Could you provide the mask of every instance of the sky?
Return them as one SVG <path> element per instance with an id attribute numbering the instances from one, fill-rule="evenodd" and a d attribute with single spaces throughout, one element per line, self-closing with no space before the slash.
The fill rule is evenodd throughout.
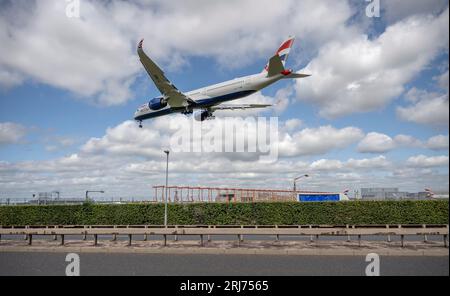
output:
<path id="1" fill-rule="evenodd" d="M 165 184 L 165 154 L 176 131 L 174 127 L 190 120 L 183 115 L 173 115 L 145 121 L 143 130 L 132 119 L 137 107 L 160 95 L 140 63 L 136 51 L 137 42 L 144 37 L 144 49 L 164 70 L 167 77 L 183 92 L 242 76 L 259 73 L 282 41 L 293 34 L 296 38 L 286 66 L 313 75 L 304 79 L 280 81 L 235 103 L 268 103 L 276 105 L 266 110 L 216 112 L 216 119 L 206 121 L 203 128 L 210 130 L 224 123 L 242 124 L 243 118 L 276 117 L 278 121 L 278 138 L 272 143 L 278 147 L 277 160 L 269 164 L 261 160 L 261 153 L 202 152 L 170 153 L 170 185 L 290 189 L 296 175 L 310 174 L 298 184 L 301 189 L 327 191 L 358 190 L 362 187 L 397 187 L 401 190 L 415 192 L 430 188 L 436 191 L 449 191 L 449 9 L 447 0 L 334 1 L 292 0 L 273 1 L 265 0 L 172 1 L 152 0 L 120 1 L 58 0 L 24 1 L 0 0 L 0 198 L 28 198 L 39 192 L 59 191 L 62 197 L 83 197 L 86 190 L 105 190 L 104 197 L 149 199 L 153 193 L 152 186 Z"/>

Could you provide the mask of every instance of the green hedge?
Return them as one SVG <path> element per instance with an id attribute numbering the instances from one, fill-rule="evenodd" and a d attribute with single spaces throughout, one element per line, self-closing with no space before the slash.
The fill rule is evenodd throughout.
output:
<path id="1" fill-rule="evenodd" d="M 269 225 L 322 224 L 448 224 L 448 200 L 441 200 L 435 201 L 427 200 L 425 201 L 362 201 L 340 202 L 319 202 L 301 203 L 297 202 L 281 203 L 240 203 L 234 204 L 216 203 L 170 204 L 168 208 L 168 224 L 219 224 L 224 225 L 247 224 Z M 85 204 L 83 205 L 59 205 L 37 206 L 33 205 L 19 206 L 0 206 L 0 225 L 50 225 L 117 224 L 147 224 L 159 225 L 163 224 L 164 204 L 131 204 L 111 205 Z"/>

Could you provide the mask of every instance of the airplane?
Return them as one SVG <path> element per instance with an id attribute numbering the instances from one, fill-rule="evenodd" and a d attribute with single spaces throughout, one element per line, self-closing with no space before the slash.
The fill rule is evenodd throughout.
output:
<path id="1" fill-rule="evenodd" d="M 448 193 L 444 193 L 438 194 L 434 193 L 431 188 L 425 188 L 426 196 L 426 197 L 431 199 L 446 198 L 448 199 L 449 198 L 449 194 Z"/>
<path id="2" fill-rule="evenodd" d="M 181 113 L 186 115 L 194 113 L 195 120 L 202 121 L 215 118 L 213 113 L 218 110 L 229 110 L 259 108 L 263 108 L 273 106 L 269 104 L 223 104 L 223 103 L 245 97 L 258 91 L 282 79 L 291 79 L 304 78 L 311 75 L 295 72 L 291 69 L 285 69 L 285 64 L 291 48 L 293 44 L 295 37 L 291 36 L 280 45 L 274 56 L 271 57 L 261 73 L 242 77 L 194 90 L 184 93 L 178 90 L 173 83 L 169 81 L 159 66 L 146 55 L 143 49 L 143 38 L 139 43 L 137 49 L 138 56 L 146 71 L 162 95 L 152 99 L 147 103 L 139 107 L 135 113 L 134 118 L 142 129 L 142 121 L 148 119 L 175 113 Z"/>

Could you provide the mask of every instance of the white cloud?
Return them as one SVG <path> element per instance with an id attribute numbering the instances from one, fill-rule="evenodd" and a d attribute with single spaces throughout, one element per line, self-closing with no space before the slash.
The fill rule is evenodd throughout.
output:
<path id="1" fill-rule="evenodd" d="M 392 138 L 390 136 L 380 133 L 375 132 L 371 132 L 366 135 L 359 143 L 357 148 L 358 152 L 365 153 L 385 153 L 397 148 L 416 148 L 436 150 L 444 150 L 448 149 L 449 141 L 448 135 L 446 136 L 442 135 L 438 135 L 430 137 L 426 142 L 420 140 L 412 136 L 400 134 Z"/>
<path id="2" fill-rule="evenodd" d="M 426 147 L 433 150 L 448 150 L 449 148 L 449 136 L 439 135 L 429 138 L 428 141 L 426 143 Z"/>
<path id="3" fill-rule="evenodd" d="M 83 97 L 96 97 L 97 102 L 107 105 L 114 105 L 130 99 L 131 95 L 129 86 L 139 68 L 138 61 L 132 56 L 133 48 L 128 37 L 118 27 L 114 26 L 100 2 L 81 1 L 82 18 L 67 18 L 65 12 L 67 3 L 63 1 L 38 1 L 33 3 L 16 1 L 3 4 L 0 22 L 0 41 L 3 50 L 0 59 L 0 70 L 10 73 L 10 77 L 24 77 L 59 88 L 65 89 Z M 21 81 L 17 78 L 12 81 L 17 84 Z"/>
<path id="4" fill-rule="evenodd" d="M 413 148 L 411 147 L 420 148 L 424 146 L 424 145 L 422 141 L 416 138 L 409 135 L 405 135 L 401 134 L 394 137 L 394 141 L 397 147 L 406 147 Z"/>
<path id="5" fill-rule="evenodd" d="M 105 135 L 101 138 L 91 138 L 82 146 L 81 151 L 85 153 L 96 154 L 101 154 L 106 153 L 114 155 L 136 156 L 147 157 L 155 157 L 160 155 L 165 142 L 168 148 L 168 140 L 167 136 L 164 138 L 158 129 L 158 123 L 150 127 L 139 128 L 135 122 L 131 121 L 126 121 L 112 128 L 108 128 Z M 159 123 L 165 119 L 158 119 Z"/>
<path id="6" fill-rule="evenodd" d="M 441 92 L 436 92 L 419 89 L 412 87 L 405 95 L 406 101 L 410 103 L 408 106 L 402 107 L 401 106 L 397 107 L 397 115 L 402 119 L 406 121 L 422 124 L 441 127 L 448 127 L 449 117 L 449 105 L 448 101 L 449 97 L 448 92 L 448 69 L 441 74 L 432 78 Z"/>
<path id="7" fill-rule="evenodd" d="M 310 166 L 311 169 L 320 171 L 323 170 L 329 171 L 330 170 L 335 170 L 335 171 L 339 170 L 343 167 L 343 163 L 341 161 L 337 160 L 319 159 L 321 160 L 314 161 Z"/>
<path id="8" fill-rule="evenodd" d="M 26 128 L 22 125 L 10 122 L 0 122 L 0 145 L 9 144 L 16 144 L 20 142 L 26 134 Z"/>
<path id="9" fill-rule="evenodd" d="M 331 126 L 323 126 L 316 128 L 306 128 L 291 135 L 286 133 L 280 139 L 279 147 L 280 155 L 285 156 L 316 155 L 324 154 L 333 150 L 345 148 L 359 140 L 364 136 L 362 131 L 355 127 L 348 127 L 340 129 L 337 129 Z"/>
<path id="10" fill-rule="evenodd" d="M 436 80 L 440 88 L 444 90 L 448 93 L 449 91 L 449 71 L 447 68 L 447 70 L 442 73 L 442 74 L 435 77 L 434 78 L 435 82 Z"/>
<path id="11" fill-rule="evenodd" d="M 449 81 L 448 83 L 449 75 L 448 69 L 441 74 L 432 78 L 436 82 L 436 87 L 440 89 L 440 92 L 429 91 L 412 87 L 405 95 L 405 100 L 410 104 L 407 106 L 401 106 L 397 107 L 397 115 L 403 120 L 420 124 L 430 125 L 436 127 L 448 127 L 449 119 Z"/>
<path id="12" fill-rule="evenodd" d="M 412 105 L 405 107 L 397 107 L 397 113 L 400 118 L 404 120 L 421 124 L 444 127 L 448 126 L 449 120 L 449 98 L 448 94 L 441 96 L 430 99 L 423 99 Z"/>
<path id="13" fill-rule="evenodd" d="M 76 140 L 70 137 L 60 137 L 57 139 L 57 143 L 62 146 L 65 147 L 71 146 L 75 144 L 76 142 Z"/>
<path id="14" fill-rule="evenodd" d="M 349 173 L 353 173 L 357 170 L 361 171 L 364 170 L 371 170 L 376 169 L 380 170 L 387 169 L 391 164 L 391 162 L 387 160 L 385 156 L 381 155 L 373 158 L 355 159 L 351 158 L 344 162 L 334 159 L 322 159 L 315 161 L 309 166 L 310 170 L 315 171 L 331 171 Z"/>
<path id="15" fill-rule="evenodd" d="M 438 17 L 431 17 L 427 15 L 413 16 L 387 27 L 386 31 L 377 38 L 372 40 L 365 35 L 361 34 L 349 40 L 343 41 L 332 41 L 321 48 L 317 57 L 310 62 L 303 71 L 314 75 L 296 82 L 297 95 L 299 99 L 319 105 L 321 116 L 332 118 L 358 112 L 367 112 L 381 108 L 400 95 L 403 91 L 406 84 L 428 65 L 441 50 L 448 48 L 448 9 Z"/>
<path id="16" fill-rule="evenodd" d="M 395 144 L 394 140 L 390 137 L 384 134 L 372 132 L 366 135 L 359 143 L 357 148 L 358 152 L 365 153 L 383 153 L 391 150 L 395 148 Z"/>
<path id="17" fill-rule="evenodd" d="M 347 161 L 347 165 L 349 168 L 360 169 L 370 169 L 388 167 L 391 163 L 387 160 L 385 156 L 381 155 L 376 157 L 368 159 L 350 159 Z"/>
<path id="18" fill-rule="evenodd" d="M 55 136 L 53 137 L 48 137 L 47 139 L 43 139 L 48 143 L 45 145 L 45 149 L 50 152 L 58 151 L 59 150 L 70 147 L 76 144 L 77 140 L 71 137 L 67 137 Z"/>
<path id="19" fill-rule="evenodd" d="M 404 18 L 412 15 L 421 14 L 428 14 L 430 13 L 437 14 L 444 10 L 448 4 L 448 0 L 429 0 L 425 1 L 421 0 L 410 0 L 406 1 L 402 0 L 389 0 L 387 1 L 380 1 L 381 7 L 388 22 L 392 23 L 400 20 Z"/>
<path id="20" fill-rule="evenodd" d="M 303 124 L 302 120 L 295 118 L 290 119 L 286 120 L 284 125 L 287 131 L 292 131 L 297 129 L 303 125 Z"/>
<path id="21" fill-rule="evenodd" d="M 409 158 L 408 157 L 407 164 L 414 167 L 424 168 L 431 167 L 437 167 L 448 166 L 449 164 L 449 157 L 447 156 L 432 156 L 428 157 L 424 155 L 416 155 L 418 156 L 413 156 Z"/>
<path id="22" fill-rule="evenodd" d="M 15 72 L 12 72 L 6 69 L 1 69 L 0 67 L 0 87 L 7 89 L 21 84 L 23 81 L 23 77 L 19 74 Z"/>
<path id="23" fill-rule="evenodd" d="M 435 92 L 429 92 L 425 90 L 419 89 L 415 87 L 413 87 L 407 91 L 404 96 L 405 100 L 408 102 L 412 103 L 416 103 L 421 100 L 428 100 L 433 98 L 434 97 L 439 96 L 439 94 Z"/>
<path id="24" fill-rule="evenodd" d="M 325 171 L 348 172 L 355 172 L 355 170 L 367 170 L 388 168 L 392 164 L 386 158 L 386 157 L 381 155 L 373 158 L 355 159 L 351 158 L 344 162 L 334 159 L 321 159 L 313 162 L 309 167 L 312 171 Z"/>

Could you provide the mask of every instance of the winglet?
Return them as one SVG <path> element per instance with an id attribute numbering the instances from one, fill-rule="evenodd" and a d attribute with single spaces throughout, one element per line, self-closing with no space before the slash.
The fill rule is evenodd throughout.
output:
<path id="1" fill-rule="evenodd" d="M 144 39 L 141 39 L 141 40 L 138 45 L 138 49 L 142 49 Z"/>

